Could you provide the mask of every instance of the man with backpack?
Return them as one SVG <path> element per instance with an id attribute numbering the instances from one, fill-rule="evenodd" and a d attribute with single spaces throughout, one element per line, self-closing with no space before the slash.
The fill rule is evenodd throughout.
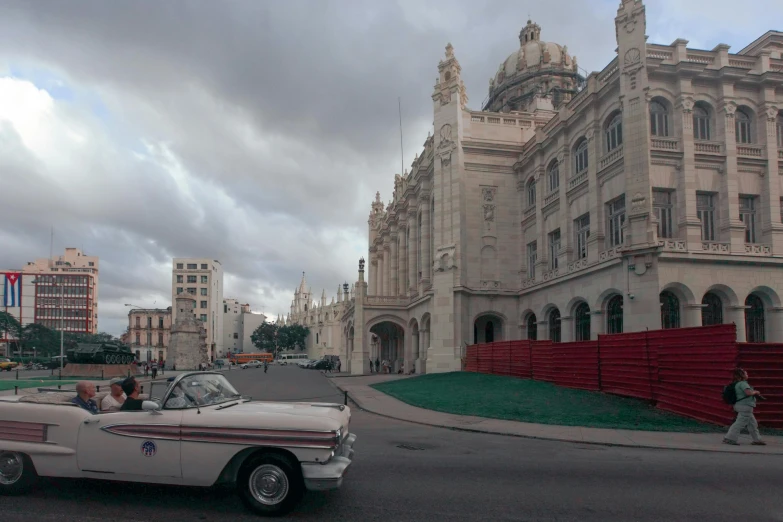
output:
<path id="1" fill-rule="evenodd" d="M 753 414 L 757 397 L 763 399 L 760 393 L 749 385 L 747 372 L 740 368 L 735 368 L 733 372 L 733 382 L 725 387 L 723 394 L 724 402 L 732 404 L 738 418 L 731 426 L 723 441 L 727 445 L 739 445 L 738 440 L 741 430 L 746 427 L 752 439 L 752 445 L 767 445 L 760 438 L 757 422 Z"/>

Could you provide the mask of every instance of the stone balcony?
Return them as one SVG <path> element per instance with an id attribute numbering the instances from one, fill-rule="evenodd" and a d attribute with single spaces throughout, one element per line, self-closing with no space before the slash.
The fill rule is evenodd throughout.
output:
<path id="1" fill-rule="evenodd" d="M 622 145 L 608 153 L 603 156 L 599 161 L 599 170 L 602 170 L 608 167 L 617 162 L 623 158 L 623 147 Z"/>
<path id="2" fill-rule="evenodd" d="M 764 148 L 760 146 L 752 145 L 740 145 L 738 144 L 736 149 L 738 156 L 755 158 L 762 159 L 764 152 Z"/>
<path id="3" fill-rule="evenodd" d="M 651 137 L 651 148 L 655 150 L 660 150 L 667 151 L 676 152 L 680 150 L 680 143 L 679 139 L 675 138 L 655 137 Z"/>

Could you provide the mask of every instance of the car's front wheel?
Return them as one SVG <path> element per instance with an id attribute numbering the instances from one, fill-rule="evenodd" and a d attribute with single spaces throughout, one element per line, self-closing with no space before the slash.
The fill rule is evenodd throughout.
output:
<path id="1" fill-rule="evenodd" d="M 0 450 L 0 494 L 11 495 L 25 493 L 34 482 L 37 476 L 35 469 L 31 460 L 28 456 L 22 453 Z"/>
<path id="2" fill-rule="evenodd" d="M 249 460 L 240 471 L 237 484 L 240 495 L 244 504 L 251 510 L 261 515 L 268 516 L 277 516 L 285 514 L 295 507 L 302 497 L 305 487 L 299 464 L 282 455 L 274 454 L 262 454 Z"/>

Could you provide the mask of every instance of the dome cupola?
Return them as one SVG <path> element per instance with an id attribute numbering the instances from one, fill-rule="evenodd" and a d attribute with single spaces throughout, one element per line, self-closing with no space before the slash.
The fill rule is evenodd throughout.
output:
<path id="1" fill-rule="evenodd" d="M 557 108 L 560 104 L 568 101 L 574 94 L 580 90 L 585 80 L 579 75 L 576 58 L 569 55 L 567 47 L 554 43 L 541 41 L 541 26 L 529 20 L 519 33 L 520 47 L 501 63 L 494 77 L 490 79 L 489 94 L 482 110 L 496 112 L 525 111 L 536 97 L 549 99 L 553 108 Z"/>

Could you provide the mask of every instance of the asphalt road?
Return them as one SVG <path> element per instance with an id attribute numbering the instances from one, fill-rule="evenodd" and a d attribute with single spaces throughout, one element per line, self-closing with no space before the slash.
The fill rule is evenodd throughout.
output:
<path id="1" fill-rule="evenodd" d="M 783 458 L 777 457 L 618 448 L 544 441 L 452 431 L 396 421 L 354 410 L 351 429 L 358 435 L 355 460 L 340 491 L 307 494 L 298 510 L 287 517 L 292 520 L 389 521 L 637 521 L 783 521 Z M 51 480 L 27 497 L 0 499 L 0 518 L 4 521 L 179 521 L 258 520 L 243 507 L 230 488 L 203 489 L 106 483 L 80 480 Z M 270 365 L 269 374 L 253 369 L 225 373 L 240 392 L 264 400 L 289 400 L 296 399 L 341 400 L 340 395 L 319 372 Z"/>

